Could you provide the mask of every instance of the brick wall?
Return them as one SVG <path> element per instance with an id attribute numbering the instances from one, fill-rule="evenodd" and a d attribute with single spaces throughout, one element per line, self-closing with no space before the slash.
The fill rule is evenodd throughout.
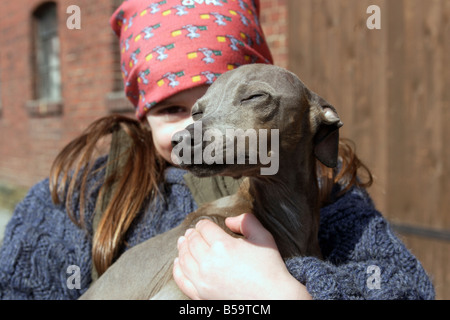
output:
<path id="1" fill-rule="evenodd" d="M 116 45 L 116 39 L 109 27 L 108 21 L 113 9 L 112 0 L 57 0 L 58 29 L 60 42 L 60 53 L 62 96 L 62 110 L 60 114 L 48 113 L 52 106 L 41 106 L 35 100 L 33 86 L 33 32 L 32 15 L 34 11 L 44 1 L 38 0 L 18 0 L 3 2 L 0 14 L 0 54 L 1 98 L 2 112 L 0 116 L 0 181 L 25 186 L 29 186 L 47 176 L 52 162 L 59 150 L 70 140 L 77 135 L 92 121 L 108 112 L 105 100 L 106 95 L 114 89 L 114 70 L 115 62 L 112 48 Z M 74 4 L 81 8 L 81 29 L 67 29 L 66 22 L 71 13 L 66 13 L 67 7 Z"/>
<path id="2" fill-rule="evenodd" d="M 122 101 L 106 101 L 117 88 L 118 61 L 114 54 L 118 47 L 117 41 L 109 26 L 109 18 L 118 2 L 117 0 L 57 0 L 58 28 L 60 43 L 60 51 L 62 95 L 61 113 L 45 113 L 53 106 L 41 106 L 33 101 L 33 97 L 32 16 L 35 9 L 45 1 L 39 0 L 4 1 L 0 15 L 0 97 L 1 101 L 0 118 L 0 183 L 4 183 L 28 187 L 47 176 L 53 159 L 65 144 L 75 137 L 92 121 L 110 112 L 109 106 L 122 107 L 127 104 Z M 261 21 L 276 64 L 287 67 L 287 19 L 286 0 L 261 0 Z M 78 5 L 81 10 L 81 30 L 69 29 L 65 25 L 69 15 L 66 11 L 69 5 Z"/>
<path id="3" fill-rule="evenodd" d="M 286 68 L 288 67 L 288 21 L 287 0 L 260 0 L 261 6 L 261 22 L 263 29 L 274 59 L 274 64 Z"/>

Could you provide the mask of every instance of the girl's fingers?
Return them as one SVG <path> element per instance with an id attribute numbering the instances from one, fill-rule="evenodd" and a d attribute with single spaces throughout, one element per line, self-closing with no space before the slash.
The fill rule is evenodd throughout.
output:
<path id="1" fill-rule="evenodd" d="M 187 239 L 184 236 L 179 238 L 177 243 L 178 249 L 178 263 L 183 271 L 185 277 L 190 280 L 193 278 L 197 277 L 198 273 L 198 268 L 199 268 L 198 264 L 189 251 L 189 247 Z"/>
<path id="2" fill-rule="evenodd" d="M 197 223 L 195 228 L 203 238 L 208 245 L 210 246 L 215 242 L 222 242 L 227 240 L 230 236 L 221 228 L 216 224 L 209 220 L 206 219 L 202 220 Z"/>
<path id="3" fill-rule="evenodd" d="M 209 247 L 208 243 L 206 241 L 198 231 L 194 229 L 189 229 L 186 233 L 185 235 L 187 243 L 188 248 L 190 253 L 197 263 L 201 263 L 201 262 L 207 254 Z"/>
<path id="4" fill-rule="evenodd" d="M 173 271 L 173 277 L 175 282 L 182 292 L 187 296 L 192 299 L 198 299 L 198 293 L 195 287 L 192 283 L 184 274 L 180 266 L 178 257 L 174 260 Z"/>

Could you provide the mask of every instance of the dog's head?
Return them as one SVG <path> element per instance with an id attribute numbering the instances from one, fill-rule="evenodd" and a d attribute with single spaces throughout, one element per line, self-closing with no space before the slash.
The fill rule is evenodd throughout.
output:
<path id="1" fill-rule="evenodd" d="M 301 149 L 305 152 L 313 152 L 322 163 L 330 167 L 336 166 L 337 160 L 340 120 L 335 109 L 323 99 L 308 89 L 295 74 L 277 66 L 262 64 L 251 64 L 239 67 L 220 76 L 210 87 L 204 96 L 197 101 L 192 110 L 194 123 L 181 132 L 176 133 L 172 139 L 173 145 L 172 160 L 183 168 L 188 169 L 198 176 L 227 175 L 235 177 L 277 173 L 277 162 L 284 157 L 295 156 Z"/>

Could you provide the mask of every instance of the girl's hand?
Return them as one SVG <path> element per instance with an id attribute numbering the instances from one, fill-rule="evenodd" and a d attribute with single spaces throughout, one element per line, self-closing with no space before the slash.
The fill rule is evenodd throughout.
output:
<path id="1" fill-rule="evenodd" d="M 181 290 L 192 299 L 312 299 L 303 285 L 291 276 L 285 265 L 272 236 L 260 223 L 253 214 L 244 214 L 239 216 L 226 219 L 225 224 L 235 233 L 242 234 L 244 238 L 235 238 L 229 235 L 213 222 L 206 220 L 199 221 L 195 228 L 187 230 L 184 236 L 179 238 L 178 243 L 179 256 L 175 259 L 173 273 L 175 281 Z"/>

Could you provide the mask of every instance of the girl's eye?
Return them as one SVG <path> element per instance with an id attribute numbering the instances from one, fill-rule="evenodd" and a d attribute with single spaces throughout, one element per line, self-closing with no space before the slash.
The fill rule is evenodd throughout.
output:
<path id="1" fill-rule="evenodd" d="M 179 120 L 190 116 L 190 113 L 188 109 L 184 107 L 176 106 L 170 106 L 161 109 L 157 111 L 157 115 L 163 117 L 165 121 L 170 122 Z"/>
<path id="2" fill-rule="evenodd" d="M 176 106 L 170 106 L 172 107 L 168 107 L 164 108 L 157 113 L 161 114 L 172 114 L 181 113 L 185 111 L 184 108 Z"/>

